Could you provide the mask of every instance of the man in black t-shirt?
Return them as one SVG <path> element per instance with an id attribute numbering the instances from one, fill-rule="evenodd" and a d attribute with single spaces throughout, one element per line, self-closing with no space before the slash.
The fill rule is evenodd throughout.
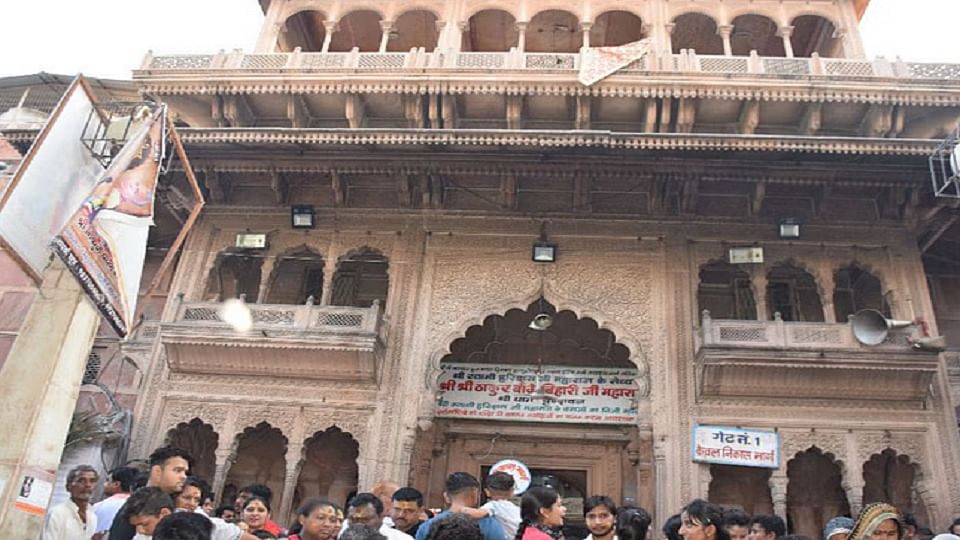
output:
<path id="1" fill-rule="evenodd" d="M 169 446 L 155 450 L 149 457 L 149 477 L 147 487 L 158 487 L 165 493 L 172 496 L 182 490 L 192 463 L 192 459 L 186 451 Z M 132 540 L 136 534 L 136 530 L 128 520 L 126 503 L 118 512 L 110 529 L 109 540 Z"/>

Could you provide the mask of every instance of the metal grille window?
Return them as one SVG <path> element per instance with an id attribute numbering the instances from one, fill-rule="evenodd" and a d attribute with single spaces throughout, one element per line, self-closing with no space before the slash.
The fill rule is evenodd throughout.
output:
<path id="1" fill-rule="evenodd" d="M 724 262 L 714 262 L 702 267 L 700 274 L 700 283 L 697 291 L 699 311 L 708 310 L 714 319 L 756 320 L 757 316 L 756 305 L 750 282 L 749 276 L 743 270 Z"/>
<path id="2" fill-rule="evenodd" d="M 821 322 L 825 319 L 817 285 L 812 275 L 801 269 L 788 264 L 775 266 L 768 274 L 767 302 L 771 320 L 775 313 L 780 313 L 783 321 L 796 321 Z"/>
<path id="3" fill-rule="evenodd" d="M 367 250 L 340 261 L 334 277 L 331 304 L 341 306 L 370 307 L 375 300 L 379 300 L 381 304 L 385 304 L 389 286 L 388 270 L 389 266 L 388 260 L 383 256 Z"/>
<path id="4" fill-rule="evenodd" d="M 82 384 L 94 384 L 97 380 L 99 376 L 101 368 L 101 359 L 99 353 L 95 352 L 90 352 L 84 372 L 82 380 Z"/>
<path id="5" fill-rule="evenodd" d="M 849 316 L 863 309 L 874 309 L 880 311 L 886 318 L 892 318 L 891 311 L 887 297 L 882 290 L 882 285 L 879 279 L 865 270 L 854 265 L 836 271 L 835 278 L 834 302 L 836 319 L 839 322 L 846 322 Z"/>

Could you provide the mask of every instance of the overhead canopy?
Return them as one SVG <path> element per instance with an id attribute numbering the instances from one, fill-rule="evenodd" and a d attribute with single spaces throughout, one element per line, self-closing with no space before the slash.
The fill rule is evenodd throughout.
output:
<path id="1" fill-rule="evenodd" d="M 58 103 L 61 97 L 74 79 L 75 75 L 62 75 L 40 72 L 34 74 L 5 77 L 0 77 L 0 114 L 19 105 L 25 91 L 30 90 L 22 106 L 49 114 Z M 137 101 L 139 97 L 136 87 L 132 81 L 91 78 L 86 78 L 93 94 L 98 100 L 111 101 Z"/>

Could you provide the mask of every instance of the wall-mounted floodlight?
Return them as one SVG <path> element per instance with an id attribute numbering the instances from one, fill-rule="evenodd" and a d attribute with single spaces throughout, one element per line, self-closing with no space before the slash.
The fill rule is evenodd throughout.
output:
<path id="1" fill-rule="evenodd" d="M 540 263 L 555 263 L 557 255 L 557 244 L 543 241 L 537 241 L 533 243 L 532 254 L 532 261 Z"/>
<path id="2" fill-rule="evenodd" d="M 315 211 L 313 205 L 293 205 L 291 208 L 291 226 L 295 229 L 307 229 L 315 227 Z"/>

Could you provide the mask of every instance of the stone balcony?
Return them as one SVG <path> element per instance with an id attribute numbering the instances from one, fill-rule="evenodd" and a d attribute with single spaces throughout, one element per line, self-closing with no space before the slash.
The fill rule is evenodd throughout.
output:
<path id="1" fill-rule="evenodd" d="M 897 401 L 920 407 L 928 394 L 931 382 L 938 371 L 939 357 L 937 353 L 914 350 L 907 341 L 905 333 L 894 331 L 885 343 L 874 347 L 862 345 L 855 338 L 850 324 L 769 321 L 714 320 L 705 312 L 697 340 L 696 366 L 698 399 L 739 398 L 781 399 L 787 402 L 798 399 L 817 400 Z M 825 369 L 832 373 L 829 378 L 822 377 Z"/>
<path id="2" fill-rule="evenodd" d="M 385 326 L 381 320 L 379 304 L 368 308 L 303 305 L 250 305 L 254 325 L 249 332 L 239 333 L 222 321 L 218 309 L 219 303 L 181 303 L 174 321 L 163 323 L 160 328 L 160 339 L 166 351 L 168 366 L 174 372 L 232 375 L 262 375 L 308 379 L 372 382 L 377 380 L 377 359 L 382 348 Z"/>
<path id="3" fill-rule="evenodd" d="M 586 132 L 652 135 L 656 141 L 636 143 L 657 150 L 660 140 L 671 146 L 670 136 L 690 138 L 675 144 L 727 150 L 722 141 L 741 141 L 738 150 L 810 151 L 811 144 L 832 153 L 884 152 L 925 155 L 933 149 L 916 143 L 944 137 L 960 123 L 960 65 L 877 60 L 696 55 L 692 53 L 649 55 L 588 88 L 578 81 L 580 54 L 556 53 L 427 51 L 415 49 L 405 53 L 301 53 L 245 54 L 239 51 L 209 55 L 147 56 L 133 77 L 143 91 L 167 102 L 181 121 L 195 129 L 289 129 L 326 138 L 322 141 L 296 141 L 300 144 L 352 143 L 361 131 L 386 130 L 390 133 L 362 144 L 474 144 L 423 139 L 442 130 L 479 131 L 473 139 L 511 145 L 497 129 L 520 134 L 540 131 L 557 140 L 577 140 Z M 284 133 L 214 133 L 227 144 L 269 141 L 281 144 Z M 701 138 L 718 137 L 721 142 Z"/>
<path id="4" fill-rule="evenodd" d="M 483 71 L 492 73 L 531 72 L 575 75 L 580 66 L 580 55 L 576 53 L 527 53 L 514 50 L 507 52 L 426 52 L 421 48 L 406 52 L 362 53 L 357 51 L 338 53 L 292 53 L 246 54 L 241 51 L 211 55 L 198 54 L 159 56 L 148 54 L 135 74 L 136 79 L 178 74 L 228 72 L 294 74 L 391 73 L 424 74 L 462 71 L 469 72 Z M 839 79 L 862 78 L 891 78 L 915 80 L 960 81 L 960 64 L 906 62 L 902 61 L 822 58 L 815 54 L 809 58 L 698 55 L 689 50 L 676 54 L 650 55 L 620 71 L 624 74 L 642 72 L 677 73 L 727 77 L 732 75 L 789 78 L 810 76 Z"/>

